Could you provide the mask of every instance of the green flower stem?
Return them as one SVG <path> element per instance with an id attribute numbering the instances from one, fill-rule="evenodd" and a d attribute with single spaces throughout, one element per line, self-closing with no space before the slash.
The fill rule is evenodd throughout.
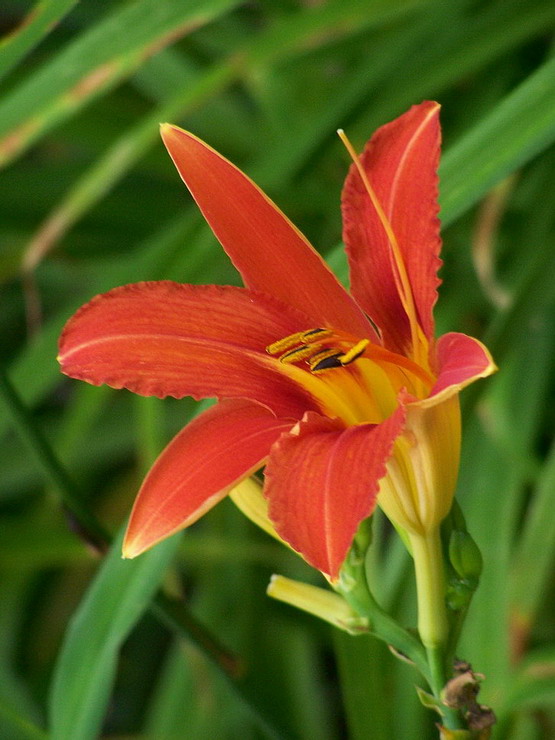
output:
<path id="1" fill-rule="evenodd" d="M 442 646 L 426 647 L 430 670 L 431 680 L 431 687 L 437 699 L 441 699 L 442 689 L 446 683 L 445 668 L 445 653 Z M 465 730 L 465 725 L 458 710 L 446 706 L 442 704 L 442 723 L 447 730 Z"/>
<path id="2" fill-rule="evenodd" d="M 445 580 L 443 564 L 443 558 L 439 528 L 426 536 L 410 534 L 410 541 L 414 562 L 417 591 L 418 613 L 418 627 L 420 638 L 426 648 L 436 648 L 444 645 L 448 636 L 448 626 L 445 602 Z"/>
<path id="3" fill-rule="evenodd" d="M 416 666 L 427 682 L 431 683 L 431 678 L 426 653 L 420 641 L 412 634 L 405 629 L 380 607 L 370 590 L 366 577 L 365 560 L 365 553 L 371 538 L 370 523 L 367 529 L 360 527 L 348 557 L 342 568 L 340 579 L 335 588 L 358 614 L 368 619 L 368 631 L 372 634 L 385 642 L 401 655 L 405 657 Z"/>
<path id="4" fill-rule="evenodd" d="M 409 632 L 402 627 L 380 607 L 368 591 L 366 598 L 366 607 L 365 612 L 369 617 L 371 633 L 383 640 L 401 655 L 405 656 L 409 661 L 413 662 L 425 679 L 430 682 L 432 678 L 425 654 L 419 641 Z"/>
<path id="5" fill-rule="evenodd" d="M 410 541 L 414 562 L 417 592 L 418 616 L 418 629 L 421 640 L 425 648 L 429 667 L 429 683 L 435 697 L 440 700 L 442 692 L 449 677 L 446 664 L 446 646 L 449 635 L 449 629 L 446 611 L 445 596 L 446 587 L 440 533 L 439 527 L 425 536 L 410 534 Z M 443 707 L 443 722 L 448 729 L 463 729 L 462 719 L 457 711 Z"/>

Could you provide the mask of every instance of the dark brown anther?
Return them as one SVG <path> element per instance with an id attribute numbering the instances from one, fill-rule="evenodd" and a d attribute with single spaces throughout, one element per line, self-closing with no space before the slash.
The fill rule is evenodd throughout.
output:
<path id="1" fill-rule="evenodd" d="M 343 365 L 340 359 L 342 353 L 335 353 L 322 359 L 315 364 L 311 366 L 311 371 L 316 372 L 329 369 L 342 367 Z"/>

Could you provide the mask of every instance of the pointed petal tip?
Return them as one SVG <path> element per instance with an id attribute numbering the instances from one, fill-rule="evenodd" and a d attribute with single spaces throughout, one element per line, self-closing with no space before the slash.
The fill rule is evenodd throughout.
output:
<path id="1" fill-rule="evenodd" d="M 415 107 L 428 112 L 424 116 L 424 121 L 430 121 L 430 119 L 439 119 L 440 114 L 441 110 L 441 104 L 436 101 L 431 100 L 427 100 L 416 106 Z M 439 122 L 436 124 L 439 125 Z"/>
<path id="2" fill-rule="evenodd" d="M 373 330 L 363 313 L 339 282 L 322 258 L 303 235 L 267 195 L 246 175 L 226 158 L 197 136 L 174 125 L 166 124 L 161 127 L 162 139 L 179 173 L 214 233 L 243 279 L 245 286 L 257 291 L 271 295 L 305 313 L 313 326 L 328 323 L 356 334 L 366 334 Z"/>
<path id="3" fill-rule="evenodd" d="M 131 561 L 154 547 L 183 528 L 178 526 L 171 530 L 153 533 L 146 530 L 142 530 L 134 525 L 132 518 L 130 518 L 122 545 L 122 559 Z"/>
<path id="4" fill-rule="evenodd" d="M 176 134 L 181 130 L 173 124 L 165 122 L 160 123 L 160 135 L 165 146 L 170 152 L 170 147 L 173 140 L 175 140 Z"/>
<path id="5" fill-rule="evenodd" d="M 410 110 L 419 110 L 423 111 L 428 110 L 430 115 L 437 114 L 439 113 L 442 107 L 440 103 L 434 100 L 425 100 L 420 103 L 413 105 Z"/>
<path id="6" fill-rule="evenodd" d="M 131 538 L 128 540 L 126 534 L 122 547 L 122 559 L 126 560 L 130 560 L 135 558 L 147 549 L 146 547 L 142 546 L 138 543 L 136 539 Z"/>
<path id="7" fill-rule="evenodd" d="M 486 350 L 487 354 L 489 358 L 489 362 L 486 368 L 482 372 L 479 377 L 484 378 L 488 377 L 498 372 L 499 368 L 493 359 L 490 353 Z"/>
<path id="8" fill-rule="evenodd" d="M 162 136 L 165 134 L 180 130 L 176 125 L 168 122 L 161 122 L 159 125 Z"/>
<path id="9" fill-rule="evenodd" d="M 437 199 L 440 144 L 439 104 L 434 101 L 423 101 L 379 128 L 372 136 L 358 160 L 350 168 L 342 194 L 344 237 L 351 274 L 351 293 L 381 330 L 384 346 L 404 354 L 411 351 L 419 326 L 429 341 L 434 335 L 433 309 L 437 299 L 439 257 L 441 246 Z M 361 164 L 382 211 L 376 208 L 359 170 Z"/>
<path id="10" fill-rule="evenodd" d="M 183 142 L 189 139 L 198 141 L 198 137 L 182 128 L 174 124 L 166 122 L 162 122 L 160 125 L 160 133 L 162 140 L 172 159 L 175 164 L 175 157 L 179 157 L 179 153 L 176 148 L 180 146 L 180 142 Z"/>

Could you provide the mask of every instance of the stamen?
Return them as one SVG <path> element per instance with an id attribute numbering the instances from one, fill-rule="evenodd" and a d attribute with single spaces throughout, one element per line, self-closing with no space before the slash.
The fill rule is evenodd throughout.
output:
<path id="1" fill-rule="evenodd" d="M 306 361 L 312 373 L 333 368 L 340 368 L 353 362 L 365 353 L 366 349 L 371 343 L 369 339 L 356 340 L 343 332 L 322 328 L 315 328 L 305 331 L 295 333 L 273 343 L 265 349 L 269 354 L 278 355 L 280 363 L 291 364 Z M 345 347 L 349 347 L 347 351 L 343 351 Z"/>
<path id="2" fill-rule="evenodd" d="M 326 338 L 333 336 L 334 332 L 330 329 L 318 328 L 295 333 L 277 341 L 268 346 L 265 350 L 270 354 L 275 355 L 296 347 L 299 345 L 307 345 L 312 344 Z"/>
<path id="3" fill-rule="evenodd" d="M 312 373 L 335 368 L 339 368 L 344 367 L 340 358 L 342 354 L 333 350 L 329 350 L 318 354 L 310 361 L 310 369 Z"/>
<path id="4" fill-rule="evenodd" d="M 370 343 L 370 339 L 362 339 L 353 347 L 349 351 L 339 357 L 340 361 L 343 366 L 351 363 L 358 358 L 363 354 L 366 348 Z"/>
<path id="5" fill-rule="evenodd" d="M 302 345 L 298 347 L 287 352 L 280 357 L 279 361 L 286 364 L 291 363 L 298 362 L 309 358 L 313 355 L 315 350 L 315 346 Z"/>
<path id="6" fill-rule="evenodd" d="M 284 364 L 290 364 L 306 362 L 311 372 L 319 373 L 329 369 L 345 367 L 364 355 L 370 360 L 381 365 L 388 364 L 396 367 L 402 372 L 407 372 L 411 375 L 406 379 L 411 383 L 419 382 L 428 388 L 432 387 L 435 379 L 427 370 L 412 359 L 393 352 L 373 343 L 368 339 L 357 340 L 343 331 L 320 328 L 315 328 L 310 330 L 295 333 L 273 343 L 265 349 L 270 354 L 279 356 L 279 361 Z"/>
<path id="7" fill-rule="evenodd" d="M 334 335 L 333 331 L 329 329 L 316 328 L 303 333 L 302 338 L 305 343 L 309 344 L 316 341 L 320 341 L 323 339 L 328 338 Z"/>
<path id="8" fill-rule="evenodd" d="M 266 347 L 266 351 L 271 355 L 279 354 L 296 346 L 303 342 L 302 339 L 304 332 L 298 332 L 288 336 L 277 341 Z"/>

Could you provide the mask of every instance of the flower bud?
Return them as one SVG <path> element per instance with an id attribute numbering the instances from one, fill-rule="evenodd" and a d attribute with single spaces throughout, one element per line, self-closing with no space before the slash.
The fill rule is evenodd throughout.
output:
<path id="1" fill-rule="evenodd" d="M 290 579 L 280 575 L 273 575 L 266 592 L 269 596 L 289 604 L 320 618 L 339 628 L 352 634 L 358 634 L 362 632 L 367 632 L 369 628 L 367 619 L 358 615 L 341 596 L 331 591 Z"/>
<path id="2" fill-rule="evenodd" d="M 452 565 L 459 577 L 468 582 L 475 588 L 482 572 L 483 562 L 481 553 L 477 545 L 471 536 L 466 531 L 460 530 L 452 530 L 449 541 L 449 558 Z"/>

